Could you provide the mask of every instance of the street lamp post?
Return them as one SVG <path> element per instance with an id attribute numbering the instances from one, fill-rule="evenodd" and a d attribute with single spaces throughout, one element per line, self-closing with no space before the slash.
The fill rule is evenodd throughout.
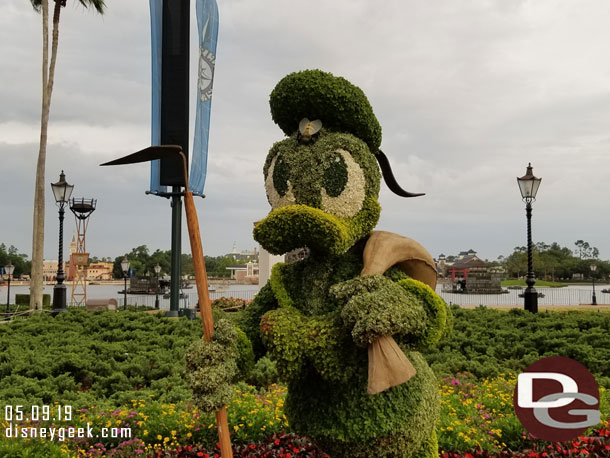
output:
<path id="1" fill-rule="evenodd" d="M 594 276 L 597 266 L 596 264 L 591 264 L 590 267 L 592 274 L 592 289 L 593 287 L 592 294 L 592 305 L 597 305 L 595 290 Z"/>
<path id="2" fill-rule="evenodd" d="M 125 256 L 123 260 L 121 262 L 121 268 L 123 272 L 124 280 L 124 310 L 126 310 L 127 306 L 127 278 L 130 264 L 129 261 L 126 256 Z"/>
<path id="3" fill-rule="evenodd" d="M 161 266 L 157 263 L 157 264 L 154 268 L 154 269 L 156 276 L 156 292 L 155 305 L 155 309 L 159 309 L 160 308 L 159 303 L 159 299 L 158 295 L 159 289 L 159 274 L 161 270 Z"/>
<path id="4" fill-rule="evenodd" d="M 157 286 L 155 289 L 155 308 L 159 310 L 159 275 L 161 272 L 161 267 L 158 262 L 155 268 L 155 274 L 157 277 Z"/>
<path id="5" fill-rule="evenodd" d="M 7 282 L 8 282 L 7 289 L 7 295 L 6 316 L 7 321 L 9 316 L 10 292 L 10 286 L 11 278 L 13 274 L 14 270 L 14 267 L 10 261 L 9 260 L 9 264 L 4 267 L 5 273 L 8 277 Z"/>
<path id="6" fill-rule="evenodd" d="M 56 203 L 59 208 L 59 240 L 58 263 L 58 268 L 56 278 L 56 283 L 53 290 L 53 316 L 66 311 L 66 285 L 64 284 L 65 276 L 63 266 L 63 233 L 64 209 L 65 205 L 70 199 L 74 186 L 69 184 L 65 180 L 65 175 L 62 169 L 59 181 L 51 184 L 52 189 Z"/>
<path id="7" fill-rule="evenodd" d="M 535 199 L 541 180 L 533 175 L 533 168 L 529 162 L 524 176 L 517 179 L 522 198 L 526 205 L 527 231 L 528 270 L 526 280 L 527 287 L 523 294 L 524 300 L 524 309 L 534 313 L 538 313 L 538 297 L 537 292 L 534 287 L 536 281 L 533 270 L 533 263 L 532 242 L 531 227 L 532 203 Z"/>

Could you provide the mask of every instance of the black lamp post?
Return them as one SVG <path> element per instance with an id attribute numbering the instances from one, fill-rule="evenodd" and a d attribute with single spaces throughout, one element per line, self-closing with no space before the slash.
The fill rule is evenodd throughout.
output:
<path id="1" fill-rule="evenodd" d="M 158 295 L 159 289 L 159 274 L 161 270 L 161 266 L 157 263 L 157 264 L 154 268 L 154 269 L 156 276 L 156 292 L 155 305 L 155 309 L 159 309 L 159 299 Z"/>
<path id="2" fill-rule="evenodd" d="M 538 178 L 533 175 L 533 168 L 529 162 L 524 176 L 517 179 L 523 201 L 526 202 L 527 235 L 528 270 L 526 280 L 527 287 L 523 294 L 524 300 L 524 309 L 534 313 L 538 313 L 538 297 L 537 292 L 534 287 L 536 281 L 533 270 L 532 240 L 531 231 L 532 202 L 534 201 L 542 178 Z"/>
<path id="3" fill-rule="evenodd" d="M 63 266 L 63 233 L 64 209 L 65 205 L 70 199 L 74 186 L 69 184 L 65 180 L 65 176 L 62 169 L 59 181 L 51 184 L 52 189 L 56 203 L 59 208 L 59 242 L 58 267 L 56 279 L 56 283 L 53 290 L 53 316 L 61 312 L 66 312 L 66 287 L 64 284 L 65 276 Z"/>
<path id="4" fill-rule="evenodd" d="M 5 273 L 8 277 L 7 282 L 8 280 L 7 291 L 7 297 L 6 316 L 7 321 L 8 319 L 9 314 L 10 294 L 10 286 L 11 278 L 13 274 L 14 270 L 14 267 L 10 261 L 9 260 L 9 264 L 4 267 Z"/>
<path id="5" fill-rule="evenodd" d="M 127 278 L 130 264 L 126 256 L 125 256 L 123 260 L 121 262 L 121 267 L 123 272 L 124 278 L 124 310 L 126 310 L 127 306 Z"/>
<path id="6" fill-rule="evenodd" d="M 592 289 L 593 287 L 592 294 L 592 305 L 597 305 L 595 290 L 594 276 L 597 266 L 596 264 L 591 264 L 590 267 L 592 274 Z"/>

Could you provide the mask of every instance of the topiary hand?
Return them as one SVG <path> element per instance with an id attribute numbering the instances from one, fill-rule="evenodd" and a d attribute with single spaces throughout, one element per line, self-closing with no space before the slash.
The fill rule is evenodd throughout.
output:
<path id="1" fill-rule="evenodd" d="M 231 323 L 224 318 L 215 322 L 215 329 L 210 342 L 201 339 L 193 343 L 188 349 L 186 355 L 186 378 L 193 392 L 193 401 L 202 411 L 209 412 L 217 410 L 224 405 L 228 404 L 233 394 L 232 384 L 238 371 L 237 360 L 239 355 L 237 346 L 238 336 L 237 332 Z"/>
<path id="2" fill-rule="evenodd" d="M 428 322 L 422 299 L 408 291 L 398 283 L 384 276 L 375 274 L 362 276 L 343 282 L 332 287 L 330 293 L 339 304 L 343 304 L 341 315 L 345 326 L 351 331 L 352 338 L 357 345 L 365 347 L 384 336 L 403 335 L 415 340 L 424 333 Z"/>

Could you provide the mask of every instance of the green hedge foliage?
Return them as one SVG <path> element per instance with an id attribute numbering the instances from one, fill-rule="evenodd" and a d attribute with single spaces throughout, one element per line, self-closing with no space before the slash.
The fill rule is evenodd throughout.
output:
<path id="1" fill-rule="evenodd" d="M 431 348 L 424 354 L 438 377 L 449 377 L 461 372 L 469 372 L 480 378 L 493 378 L 503 373 L 521 372 L 529 365 L 542 357 L 558 355 L 573 358 L 587 367 L 596 376 L 597 383 L 610 389 L 610 314 L 590 312 L 546 313 L 532 314 L 519 309 L 513 309 L 507 312 L 483 307 L 475 309 L 463 309 L 453 306 L 454 328 L 450 338 Z"/>
<path id="2" fill-rule="evenodd" d="M 183 377 L 185 349 L 202 333 L 200 322 L 185 320 L 169 320 L 156 315 L 131 312 L 89 312 L 79 309 L 71 310 L 52 319 L 49 315 L 34 315 L 28 318 L 17 319 L 0 327 L 0 397 L 3 403 L 39 405 L 55 402 L 71 404 L 75 409 L 106 402 L 112 405 L 119 405 L 152 395 L 166 402 L 174 402 L 191 396 Z"/>
<path id="3" fill-rule="evenodd" d="M 364 92 L 360 89 L 342 77 L 336 77 L 330 73 L 319 70 L 305 70 L 287 75 L 276 86 L 270 96 L 270 103 L 272 118 L 288 137 L 297 131 L 300 121 L 306 117 L 312 120 L 320 119 L 324 127 L 339 132 L 348 132 L 364 140 L 369 146 L 372 151 L 377 151 L 381 143 L 381 127 Z"/>

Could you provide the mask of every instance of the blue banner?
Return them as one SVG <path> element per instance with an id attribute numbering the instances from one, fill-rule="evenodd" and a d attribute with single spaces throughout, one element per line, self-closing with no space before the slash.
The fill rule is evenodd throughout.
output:
<path id="1" fill-rule="evenodd" d="M 199 37 L 199 57 L 197 91 L 197 106 L 194 137 L 189 188 L 196 195 L 202 195 L 206 176 L 210 117 L 213 81 L 218 31 L 218 10 L 216 0 L 196 0 L 196 9 Z"/>
<path id="2" fill-rule="evenodd" d="M 151 29 L 151 53 L 152 75 L 151 136 L 151 145 L 156 146 L 160 145 L 161 137 L 161 81 L 162 69 L 161 65 L 162 57 L 162 26 L 163 0 L 149 0 L 150 7 Z M 160 186 L 160 160 L 151 161 L 150 192 L 155 194 L 161 192 L 167 192 L 167 186 Z"/>

